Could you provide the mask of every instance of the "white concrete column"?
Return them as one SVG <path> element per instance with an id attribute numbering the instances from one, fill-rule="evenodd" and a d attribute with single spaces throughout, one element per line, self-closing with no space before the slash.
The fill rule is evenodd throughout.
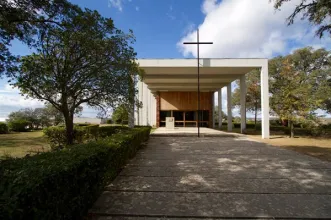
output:
<path id="1" fill-rule="evenodd" d="M 215 128 L 215 93 L 213 93 L 212 96 L 212 128 Z"/>
<path id="2" fill-rule="evenodd" d="M 268 62 L 267 59 L 261 69 L 261 74 L 260 78 L 261 82 L 261 102 L 262 130 L 262 138 L 265 139 L 269 139 L 270 134 L 269 119 L 269 90 L 268 71 Z"/>
<path id="3" fill-rule="evenodd" d="M 142 102 L 143 100 L 143 85 L 142 81 L 139 80 L 138 83 L 138 98 L 139 102 Z M 137 125 L 142 125 L 142 109 L 143 109 L 141 105 L 140 109 L 139 107 L 137 111 L 138 113 L 138 121 Z"/>
<path id="4" fill-rule="evenodd" d="M 218 127 L 221 128 L 222 128 L 222 89 L 221 87 L 218 91 L 218 122 L 219 120 L 218 124 L 219 122 Z"/>
<path id="5" fill-rule="evenodd" d="M 245 133 L 246 127 L 246 95 L 247 91 L 246 84 L 246 76 L 244 75 L 243 74 L 240 78 L 240 106 L 241 124 L 241 133 Z"/>
<path id="6" fill-rule="evenodd" d="M 232 98 L 231 83 L 229 83 L 227 87 L 227 109 L 228 117 L 227 115 L 228 121 L 227 119 L 228 123 L 227 128 L 228 131 L 232 131 Z"/>

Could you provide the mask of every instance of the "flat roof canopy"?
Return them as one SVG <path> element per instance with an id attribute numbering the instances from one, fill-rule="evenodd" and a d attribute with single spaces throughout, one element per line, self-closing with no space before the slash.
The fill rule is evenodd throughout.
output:
<path id="1" fill-rule="evenodd" d="M 148 88 L 153 92 L 158 91 L 196 91 L 198 80 L 197 59 L 138 59 L 139 67 L 145 70 L 145 74 L 143 77 L 143 82 L 147 84 Z M 216 91 L 232 82 L 233 81 L 239 79 L 241 75 L 244 75 L 254 69 L 260 68 L 264 65 L 267 65 L 268 59 L 224 59 L 204 58 L 200 60 L 200 90 L 203 92 Z"/>

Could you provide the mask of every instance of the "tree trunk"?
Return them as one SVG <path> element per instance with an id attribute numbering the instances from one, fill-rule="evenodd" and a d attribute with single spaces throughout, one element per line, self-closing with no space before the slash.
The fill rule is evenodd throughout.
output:
<path id="1" fill-rule="evenodd" d="M 290 135 L 290 138 L 294 138 L 294 128 L 293 121 L 291 120 L 289 120 Z"/>
<path id="2" fill-rule="evenodd" d="M 73 143 L 74 136 L 73 121 L 73 114 L 71 114 L 68 112 L 69 113 L 64 113 L 64 114 L 66 129 L 67 145 L 72 145 Z"/>

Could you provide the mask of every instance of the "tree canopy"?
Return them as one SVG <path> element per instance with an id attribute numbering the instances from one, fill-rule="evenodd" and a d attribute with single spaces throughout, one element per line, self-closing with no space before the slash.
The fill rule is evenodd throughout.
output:
<path id="1" fill-rule="evenodd" d="M 57 125 L 64 122 L 64 118 L 62 113 L 58 110 L 54 108 L 51 104 L 46 104 L 45 107 L 41 108 L 27 108 L 19 110 L 20 111 L 11 112 L 8 117 L 7 121 L 10 125 L 11 124 L 18 122 L 25 127 L 28 127 L 28 129 L 37 129 L 50 126 L 53 125 Z M 79 107 L 76 111 L 75 114 L 80 114 L 83 108 Z M 20 130 L 25 130 L 24 128 Z"/>
<path id="2" fill-rule="evenodd" d="M 13 85 L 19 88 L 21 92 L 29 97 L 49 102 L 51 104 L 64 115 L 67 130 L 68 144 L 71 144 L 73 139 L 73 116 L 77 108 L 84 103 L 90 106 L 101 109 L 117 103 L 127 102 L 130 98 L 128 94 L 132 94 L 132 84 L 127 81 L 140 72 L 138 66 L 135 61 L 136 54 L 131 45 L 135 40 L 132 31 L 125 33 L 115 27 L 112 19 L 102 17 L 98 12 L 85 9 L 84 11 L 66 14 L 61 21 L 61 25 L 52 25 L 40 29 L 36 45 L 37 52 L 22 58 L 18 71 L 14 72 L 12 76 Z"/>
<path id="3" fill-rule="evenodd" d="M 291 127 L 291 136 L 293 136 L 293 122 L 300 120 L 311 120 L 316 118 L 316 110 L 323 107 L 328 90 L 327 80 L 330 76 L 330 52 L 323 49 L 314 50 L 309 47 L 308 48 L 298 49 L 291 54 L 285 57 L 278 57 L 273 59 L 269 62 L 270 86 L 270 91 L 272 94 L 270 101 L 271 109 L 282 119 L 288 120 Z"/>
<path id="4" fill-rule="evenodd" d="M 8 48 L 11 44 L 12 40 L 16 39 L 30 46 L 34 46 L 35 42 L 35 36 L 40 32 L 38 31 L 52 25 L 61 25 L 61 20 L 62 16 L 67 14 L 82 11 L 79 7 L 72 4 L 65 0 L 56 0 L 52 1 L 46 0 L 4 0 L 0 2 L 0 77 L 4 72 L 9 74 L 14 67 L 17 61 L 17 57 L 13 56 L 9 51 Z"/>
<path id="5" fill-rule="evenodd" d="M 331 19 L 330 21 L 331 13 L 331 1 L 329 0 L 312 0 L 314 1 L 301 0 L 300 4 L 296 6 L 293 12 L 288 18 L 288 23 L 289 25 L 294 23 L 294 21 L 297 16 L 301 16 L 301 19 L 307 19 L 312 23 L 318 26 L 320 26 L 319 27 L 316 33 L 319 37 L 322 37 L 325 32 L 329 33 L 329 34 L 331 38 Z M 283 4 L 292 0 L 274 0 L 274 6 L 276 9 L 280 9 Z"/>

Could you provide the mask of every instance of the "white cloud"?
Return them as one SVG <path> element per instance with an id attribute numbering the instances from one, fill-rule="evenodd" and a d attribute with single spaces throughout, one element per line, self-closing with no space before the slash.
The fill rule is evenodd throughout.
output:
<path id="1" fill-rule="evenodd" d="M 136 11 L 139 11 L 140 9 L 137 5 L 135 8 Z"/>
<path id="2" fill-rule="evenodd" d="M 108 0 L 108 7 L 112 7 L 117 8 L 121 13 L 123 10 L 123 4 L 122 6 L 123 0 Z"/>
<path id="3" fill-rule="evenodd" d="M 217 0 L 205 0 L 202 5 L 202 12 L 205 14 L 207 14 L 214 10 L 217 6 Z"/>
<path id="4" fill-rule="evenodd" d="M 201 46 L 200 52 L 202 57 L 218 57 L 229 58 L 248 57 L 252 58 L 257 57 L 271 57 L 275 55 L 289 53 L 292 49 L 310 45 L 326 46 L 330 47 L 331 43 L 331 39 L 326 37 L 321 39 L 315 36 L 315 32 L 316 28 L 311 26 L 308 22 L 297 19 L 294 25 L 287 26 L 286 19 L 294 9 L 295 5 L 302 0 L 294 0 L 283 5 L 280 11 L 275 11 L 272 3 L 266 0 L 223 0 L 219 2 L 215 0 L 205 0 L 202 5 L 201 9 L 205 16 L 203 23 L 199 25 L 200 37 L 201 41 L 213 41 L 214 45 L 207 45 Z M 196 58 L 196 46 L 192 45 L 183 45 L 182 41 L 196 41 L 196 30 L 192 30 L 181 39 L 177 45 L 179 49 L 184 56 L 192 55 Z"/>
<path id="5" fill-rule="evenodd" d="M 0 109 L 2 105 L 3 106 L 19 108 L 27 108 L 25 107 L 34 108 L 43 106 L 43 102 L 40 101 L 35 99 L 26 98 L 23 96 L 19 94 L 19 90 L 16 88 L 11 88 L 13 87 L 8 84 L 4 84 L 4 89 L 0 89 Z"/>
<path id="6" fill-rule="evenodd" d="M 7 119 L 9 114 L 13 111 L 17 111 L 24 108 L 36 108 L 43 107 L 45 103 L 36 99 L 26 98 L 26 97 L 19 94 L 19 90 L 17 88 L 13 88 L 8 84 L 6 84 L 1 87 L 0 88 L 0 121 L 5 121 L 5 119 Z M 90 117 L 95 118 L 98 112 L 98 111 L 84 104 L 83 107 L 82 117 Z"/>

